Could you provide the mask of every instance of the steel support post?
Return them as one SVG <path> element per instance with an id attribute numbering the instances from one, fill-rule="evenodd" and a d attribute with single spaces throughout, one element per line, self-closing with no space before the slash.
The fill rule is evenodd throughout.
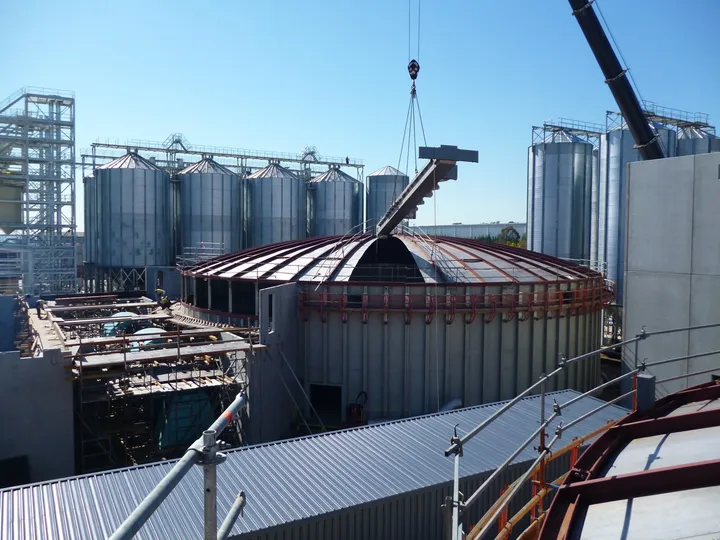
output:
<path id="1" fill-rule="evenodd" d="M 217 462 L 219 445 L 217 441 L 215 430 L 208 430 L 203 432 L 203 442 L 202 459 L 204 486 L 204 536 L 205 540 L 217 540 Z"/>

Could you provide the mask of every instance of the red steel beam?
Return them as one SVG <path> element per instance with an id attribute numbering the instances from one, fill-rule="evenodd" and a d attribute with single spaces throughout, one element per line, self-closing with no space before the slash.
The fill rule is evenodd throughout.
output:
<path id="1" fill-rule="evenodd" d="M 706 428 L 716 426 L 720 426 L 720 408 L 715 410 L 699 411 L 689 413 L 637 421 L 614 426 L 611 430 L 617 432 L 622 439 L 634 439 Z"/>

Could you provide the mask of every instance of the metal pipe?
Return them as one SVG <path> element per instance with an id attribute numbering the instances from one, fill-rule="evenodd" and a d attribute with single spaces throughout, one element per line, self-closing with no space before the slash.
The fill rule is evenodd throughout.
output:
<path id="1" fill-rule="evenodd" d="M 599 390 L 600 390 L 618 382 L 633 375 L 639 371 L 638 369 L 635 369 L 598 386 L 560 405 L 561 410 L 562 409 L 569 406 L 586 397 L 590 396 Z"/>
<path id="2" fill-rule="evenodd" d="M 697 330 L 720 327 L 720 323 L 709 324 L 679 328 L 649 332 L 645 332 L 643 336 L 647 337 L 661 335 L 684 331 Z"/>
<path id="3" fill-rule="evenodd" d="M 452 502 L 453 506 L 452 513 L 452 540 L 462 540 L 462 522 L 460 518 L 459 482 L 459 475 L 460 453 L 459 451 L 454 457 L 454 464 L 453 497 Z"/>
<path id="4" fill-rule="evenodd" d="M 482 538 L 495 526 L 495 522 L 500 514 L 509 503 L 510 501 L 529 478 L 535 469 L 541 462 L 552 446 L 558 439 L 560 435 L 555 435 L 546 449 L 542 450 L 539 455 L 528 470 L 523 474 L 502 503 L 495 511 L 484 528 L 480 532 L 476 538 Z"/>
<path id="5" fill-rule="evenodd" d="M 574 15 L 605 77 L 605 81 L 608 85 L 633 137 L 641 157 L 645 160 L 665 158 L 665 152 L 657 137 L 651 128 L 631 84 L 627 76 L 627 70 L 623 69 L 595 13 L 590 0 L 569 0 Z"/>
<path id="6" fill-rule="evenodd" d="M 720 354 L 720 350 L 716 350 L 714 351 L 706 352 L 689 355 L 667 359 L 648 363 L 644 365 L 646 368 L 649 367 L 671 363 L 676 361 L 685 360 L 704 357 L 707 356 L 711 356 L 716 354 Z"/>
<path id="7" fill-rule="evenodd" d="M 222 524 L 217 535 L 218 540 L 225 540 L 230 533 L 239 515 L 241 514 L 246 503 L 246 500 L 244 491 L 240 491 Z"/>
<path id="8" fill-rule="evenodd" d="M 693 376 L 711 373 L 715 371 L 720 371 L 720 365 L 712 368 L 704 370 L 688 373 L 683 375 L 675 376 L 658 380 L 655 382 L 660 383 L 667 382 L 681 379 Z"/>
<path id="9" fill-rule="evenodd" d="M 216 432 L 212 430 L 208 430 L 203 433 L 203 462 L 204 502 L 204 540 L 217 540 L 217 481 L 216 458 L 218 447 Z"/>
<path id="10" fill-rule="evenodd" d="M 132 538 L 152 515 L 169 494 L 187 473 L 199 460 L 202 454 L 203 438 L 201 437 L 193 443 L 175 465 L 125 520 L 111 536 L 109 540 L 124 540 Z M 214 422 L 209 429 L 215 431 L 217 436 L 222 432 L 232 418 L 234 414 L 247 404 L 247 395 L 242 391 L 224 412 Z"/>
<path id="11" fill-rule="evenodd" d="M 617 397 L 610 401 L 606 402 L 587 413 L 572 421 L 566 425 L 560 426 L 559 425 L 558 429 L 561 433 L 577 424 L 603 409 L 634 394 L 637 390 L 632 390 L 628 392 Z"/>
<path id="12" fill-rule="evenodd" d="M 469 497 L 465 503 L 466 507 L 472 504 L 498 475 L 535 439 L 559 414 L 555 412 L 537 428 L 515 451 L 512 455 L 505 460 L 501 465 L 496 468 L 493 472 L 473 494 Z"/>

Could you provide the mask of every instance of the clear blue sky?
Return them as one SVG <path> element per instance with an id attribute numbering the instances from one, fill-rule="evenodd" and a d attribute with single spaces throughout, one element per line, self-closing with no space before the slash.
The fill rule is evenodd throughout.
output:
<path id="1" fill-rule="evenodd" d="M 404 0 L 219 1 L 157 0 L 111 2 L 79 0 L 62 4 L 48 0 L 8 1 L 3 9 L 4 45 L 13 53 L 3 55 L 0 100 L 24 85 L 75 90 L 77 102 L 77 153 L 98 138 L 163 140 L 172 132 L 182 132 L 191 143 L 294 152 L 312 143 L 322 155 L 362 157 L 368 173 L 382 166 L 397 163 L 409 97 L 408 56 L 408 3 Z M 479 150 L 480 164 L 461 164 L 458 181 L 444 183 L 437 198 L 437 223 L 525 220 L 527 151 L 532 125 L 557 116 L 603 123 L 605 111 L 617 108 L 566 0 L 422 0 L 419 95 L 429 145 L 448 144 Z M 709 113 L 711 121 L 720 123 L 720 70 L 716 35 L 720 12 L 720 0 L 600 0 L 600 6 L 645 98 L 669 107 Z M 434 223 L 434 205 L 429 201 L 418 215 L 418 224 Z M 82 197 L 79 191 L 78 221 L 82 231 Z M 413 44 L 414 37 L 417 0 L 413 0 Z"/>

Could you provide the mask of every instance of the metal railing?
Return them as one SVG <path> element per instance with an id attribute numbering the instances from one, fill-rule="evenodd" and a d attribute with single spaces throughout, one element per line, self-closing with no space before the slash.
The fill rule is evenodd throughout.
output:
<path id="1" fill-rule="evenodd" d="M 720 355 L 720 350 L 692 354 L 649 362 L 639 360 L 639 342 L 657 336 L 689 331 L 720 327 L 720 323 L 649 332 L 643 330 L 633 338 L 569 359 L 562 357 L 556 369 L 540 376 L 539 380 L 504 405 L 482 422 L 463 435 L 453 434 L 450 446 L 444 451 L 447 457 L 454 456 L 453 496 L 446 504 L 452 508 L 450 531 L 452 540 L 464 539 L 462 516 L 468 507 L 478 500 L 491 484 L 533 441 L 538 440 L 538 456 L 527 471 L 506 491 L 476 527 L 466 538 L 483 538 L 489 533 L 512 499 L 520 490 L 528 479 L 539 469 L 543 469 L 553 446 L 561 438 L 564 432 L 613 404 L 632 399 L 632 411 L 637 410 L 638 375 L 652 367 L 690 359 L 716 355 Z M 465 445 L 524 398 L 537 390 L 540 394 L 539 427 L 464 501 L 459 489 L 460 479 L 459 468 Z M 553 413 L 545 419 L 546 383 L 564 371 L 568 366 L 612 350 L 620 349 L 633 345 L 632 349 L 626 349 L 627 355 L 635 366 L 625 373 L 561 404 L 554 403 Z M 546 428 L 561 415 L 562 410 L 602 390 L 632 377 L 632 386 L 630 390 L 609 401 L 603 403 L 565 425 L 560 422 L 550 442 L 546 444 Z M 660 383 L 720 371 L 720 365 L 711 368 L 657 380 Z M 542 489 L 548 488 L 542 484 Z"/>
<path id="2" fill-rule="evenodd" d="M 247 395 L 242 391 L 228 407 L 203 434 L 200 438 L 195 441 L 167 474 L 144 499 L 112 535 L 109 540 L 126 540 L 132 538 L 141 528 L 194 465 L 199 464 L 203 466 L 204 508 L 204 539 L 226 539 L 245 504 L 245 495 L 243 491 L 239 492 L 225 519 L 218 530 L 217 525 L 217 486 L 216 467 L 227 458 L 219 451 L 221 442 L 217 438 L 228 425 L 239 411 L 247 405 Z"/>

